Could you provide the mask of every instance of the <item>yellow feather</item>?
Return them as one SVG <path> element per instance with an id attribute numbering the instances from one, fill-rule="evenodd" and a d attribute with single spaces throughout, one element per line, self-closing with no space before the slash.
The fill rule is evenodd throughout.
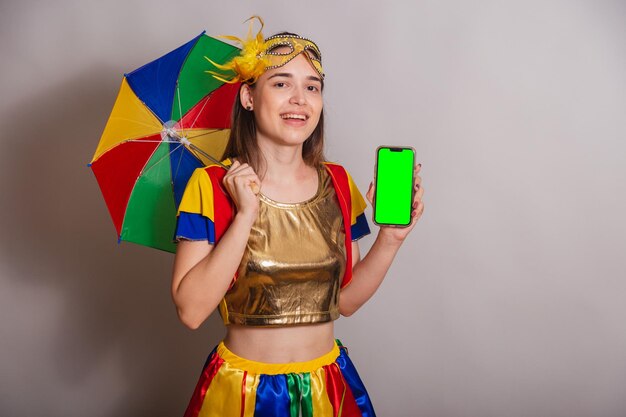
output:
<path id="1" fill-rule="evenodd" d="M 225 74 L 221 74 L 213 71 L 206 71 L 220 81 L 230 83 L 242 82 L 253 83 L 263 74 L 268 63 L 262 56 L 266 48 L 262 31 L 264 23 L 260 17 L 255 15 L 246 20 L 250 22 L 247 39 L 243 40 L 235 36 L 225 35 L 219 37 L 233 41 L 241 45 L 241 52 L 239 56 L 235 57 L 230 61 L 222 65 L 214 62 L 207 57 L 204 57 L 218 69 L 225 71 L 234 71 L 236 75 L 228 81 Z M 254 23 L 253 19 L 257 19 L 262 26 L 254 37 L 252 33 Z"/>

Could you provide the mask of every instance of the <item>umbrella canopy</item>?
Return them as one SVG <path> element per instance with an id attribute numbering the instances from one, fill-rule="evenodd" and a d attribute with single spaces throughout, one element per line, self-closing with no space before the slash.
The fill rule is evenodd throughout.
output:
<path id="1" fill-rule="evenodd" d="M 117 232 L 118 239 L 168 251 L 175 252 L 173 240 L 176 222 L 176 212 L 186 184 L 194 169 L 221 158 L 229 136 L 231 111 L 240 84 L 225 84 L 205 72 L 216 69 L 205 57 L 218 64 L 226 62 L 240 53 L 239 49 L 203 33 L 180 47 L 124 76 L 116 101 L 90 165 L 97 179 Z"/>

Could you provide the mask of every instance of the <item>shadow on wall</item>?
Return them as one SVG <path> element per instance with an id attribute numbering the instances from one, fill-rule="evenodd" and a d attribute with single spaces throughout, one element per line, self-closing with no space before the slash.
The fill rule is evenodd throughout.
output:
<path id="1" fill-rule="evenodd" d="M 58 415 L 68 416 L 101 404 L 100 413 L 108 409 L 107 415 L 182 415 L 209 351 L 223 337 L 224 329 L 216 313 L 196 332 L 188 331 L 178 320 L 169 294 L 173 255 L 128 243 L 117 244 L 115 230 L 93 174 L 88 166 L 116 97 L 122 75 L 108 83 L 111 71 L 101 66 L 79 74 L 64 85 L 56 85 L 18 105 L 9 117 L 12 126 L 20 126 L 19 136 L 5 150 L 5 175 L 1 176 L 2 188 L 10 198 L 3 203 L 9 214 L 2 217 L 3 234 L 14 238 L 1 242 L 5 265 L 17 279 L 6 284 L 12 287 L 23 286 L 30 293 L 52 292 L 59 295 L 61 308 L 58 317 L 46 317 L 54 340 L 46 340 L 47 348 L 35 348 L 24 342 L 22 354 L 24 378 L 32 379 L 31 390 L 45 391 L 53 381 L 55 390 L 62 389 L 75 403 L 33 406 L 62 411 Z M 50 315 L 43 305 L 25 306 L 19 314 Z M 26 358 L 43 353 L 48 367 L 37 370 Z M 114 372 L 102 371 L 117 368 L 116 378 L 108 377 Z M 89 388 L 85 385 L 95 380 L 99 382 Z M 32 398 L 23 400 L 25 405 L 32 402 Z"/>

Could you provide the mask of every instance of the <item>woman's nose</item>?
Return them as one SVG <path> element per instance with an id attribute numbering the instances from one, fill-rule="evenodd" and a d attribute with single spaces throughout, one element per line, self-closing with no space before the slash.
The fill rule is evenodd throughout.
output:
<path id="1" fill-rule="evenodd" d="M 306 101 L 304 94 L 298 89 L 294 91 L 290 99 L 291 104 L 303 105 L 307 102 Z"/>

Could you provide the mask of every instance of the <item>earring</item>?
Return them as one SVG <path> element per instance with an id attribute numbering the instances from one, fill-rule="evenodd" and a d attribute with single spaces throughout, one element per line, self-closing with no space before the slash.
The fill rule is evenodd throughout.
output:
<path id="1" fill-rule="evenodd" d="M 253 106 L 250 105 L 246 106 L 246 109 L 249 111 L 253 110 L 252 109 L 252 107 Z"/>

